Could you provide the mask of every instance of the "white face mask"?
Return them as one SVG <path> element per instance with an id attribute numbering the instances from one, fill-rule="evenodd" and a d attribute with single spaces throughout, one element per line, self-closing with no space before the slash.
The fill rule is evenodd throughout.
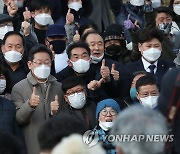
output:
<path id="1" fill-rule="evenodd" d="M 71 106 L 76 109 L 79 109 L 83 108 L 86 102 L 86 97 L 84 92 L 79 92 L 81 93 L 76 93 L 68 96 L 68 98 L 70 105 Z"/>
<path id="2" fill-rule="evenodd" d="M 74 71 L 78 73 L 84 73 L 88 71 L 90 67 L 90 60 L 87 61 L 83 59 L 80 59 L 75 62 L 69 61 L 72 63 Z"/>
<path id="3" fill-rule="evenodd" d="M 35 19 L 36 22 L 40 25 L 45 26 L 50 25 L 54 23 L 52 18 L 49 14 L 43 13 L 41 14 L 36 15 L 34 19 Z"/>
<path id="4" fill-rule="evenodd" d="M 6 80 L 4 79 L 0 79 L 0 93 L 1 95 L 4 91 L 6 87 Z"/>
<path id="5" fill-rule="evenodd" d="M 135 6 L 140 6 L 144 5 L 144 0 L 130 0 L 130 3 Z"/>
<path id="6" fill-rule="evenodd" d="M 150 62 L 154 62 L 158 60 L 161 55 L 161 50 L 154 48 L 149 48 L 151 49 L 144 50 L 142 54 L 142 55 L 146 60 Z"/>
<path id="7" fill-rule="evenodd" d="M 22 8 L 23 6 L 23 2 L 21 2 L 17 0 L 14 1 L 15 5 L 19 8 Z"/>
<path id="8" fill-rule="evenodd" d="M 51 69 L 49 66 L 42 64 L 44 65 L 41 65 L 35 68 L 33 73 L 34 73 L 35 76 L 40 79 L 47 79 L 49 77 Z"/>
<path id="9" fill-rule="evenodd" d="M 149 97 L 140 98 L 140 100 L 143 106 L 146 107 L 153 109 L 154 108 L 157 106 L 157 102 L 158 96 L 147 96 Z"/>
<path id="10" fill-rule="evenodd" d="M 4 56 L 7 61 L 11 63 L 15 63 L 20 61 L 22 58 L 22 54 L 20 52 L 16 51 L 15 51 L 11 50 L 13 51 L 7 51 Z"/>
<path id="11" fill-rule="evenodd" d="M 111 127 L 112 129 L 113 123 L 114 122 L 101 122 L 100 120 L 99 125 L 104 131 L 108 131 Z"/>
<path id="12" fill-rule="evenodd" d="M 174 12 L 178 15 L 180 15 L 180 4 L 174 4 L 173 7 Z"/>
<path id="13" fill-rule="evenodd" d="M 100 57 L 96 57 L 92 55 L 90 56 L 92 60 L 92 63 L 95 64 L 96 64 L 102 60 L 104 56 L 104 52 Z"/>
<path id="14" fill-rule="evenodd" d="M 73 2 L 69 4 L 68 5 L 69 10 L 70 9 L 74 9 L 75 11 L 79 11 L 80 8 L 82 8 L 82 4 L 78 2 Z"/>
<path id="15" fill-rule="evenodd" d="M 151 0 L 152 4 L 152 7 L 155 8 L 162 6 L 161 5 L 161 0 Z"/>
<path id="16" fill-rule="evenodd" d="M 0 27 L 0 38 L 2 41 L 6 33 L 10 31 L 14 31 L 14 30 L 13 26 L 3 26 L 5 27 Z"/>

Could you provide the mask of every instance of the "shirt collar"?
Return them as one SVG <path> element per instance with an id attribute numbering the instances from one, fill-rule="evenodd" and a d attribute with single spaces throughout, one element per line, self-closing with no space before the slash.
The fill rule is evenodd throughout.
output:
<path id="1" fill-rule="evenodd" d="M 145 70 L 147 71 L 148 70 L 150 65 L 155 65 L 157 69 L 157 64 L 158 60 L 155 62 L 154 63 L 150 63 L 147 61 L 142 57 L 141 60 L 142 58 L 142 62 Z"/>

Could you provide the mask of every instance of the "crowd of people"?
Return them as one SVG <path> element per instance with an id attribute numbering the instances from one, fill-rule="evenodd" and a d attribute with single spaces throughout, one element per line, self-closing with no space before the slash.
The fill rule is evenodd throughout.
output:
<path id="1" fill-rule="evenodd" d="M 89 0 L 3 0 L 4 5 L 3 12 L 0 16 L 0 128 L 0 154 L 91 154 L 95 153 L 102 154 L 180 154 L 180 149 L 179 145 L 180 139 L 180 34 L 180 0 L 171 0 L 168 7 L 164 5 L 164 0 Z M 173 136 L 172 141 L 147 141 L 143 140 L 137 141 L 108 141 L 108 135 L 133 135 L 137 136 L 160 135 Z M 91 131 L 89 137 L 86 131 Z M 89 146 L 97 141 L 94 146 Z"/>

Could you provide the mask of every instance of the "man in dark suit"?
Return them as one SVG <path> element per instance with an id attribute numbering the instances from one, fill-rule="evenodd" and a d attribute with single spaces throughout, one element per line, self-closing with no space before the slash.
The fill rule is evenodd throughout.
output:
<path id="1" fill-rule="evenodd" d="M 102 37 L 99 33 L 95 32 L 88 32 L 80 39 L 85 42 L 89 45 L 91 57 L 91 62 L 92 60 L 91 66 L 94 68 L 95 72 L 95 80 L 99 80 L 103 79 L 104 81 L 101 87 L 106 94 L 107 98 L 114 98 L 118 97 L 119 85 L 119 73 L 120 67 L 119 63 L 113 60 L 105 58 L 104 55 L 104 50 L 105 52 L 104 45 L 104 41 Z M 94 88 L 97 89 L 97 87 Z"/>
<path id="2" fill-rule="evenodd" d="M 121 84 L 121 95 L 123 95 L 123 97 L 129 96 L 129 91 L 131 83 L 133 73 L 137 71 L 144 71 L 149 72 L 154 75 L 157 80 L 158 85 L 160 85 L 162 78 L 167 71 L 172 67 L 174 67 L 174 64 L 166 61 L 160 58 L 163 51 L 162 50 L 162 44 L 163 38 L 160 32 L 155 29 L 150 29 L 146 30 L 147 29 L 143 30 L 139 37 L 138 46 L 139 50 L 141 53 L 141 59 L 130 64 L 124 66 L 120 72 L 121 72 L 120 75 L 121 76 L 120 80 Z"/>

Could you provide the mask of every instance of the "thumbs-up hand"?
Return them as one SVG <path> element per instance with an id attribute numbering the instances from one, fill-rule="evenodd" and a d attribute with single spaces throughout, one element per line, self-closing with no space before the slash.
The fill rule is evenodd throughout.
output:
<path id="1" fill-rule="evenodd" d="M 110 71 L 108 67 L 106 66 L 105 65 L 105 58 L 104 60 L 103 58 L 101 67 L 100 71 L 102 78 L 106 81 L 110 81 Z"/>
<path id="2" fill-rule="evenodd" d="M 51 102 L 50 106 L 51 108 L 51 115 L 55 115 L 57 112 L 59 108 L 58 95 L 56 95 L 55 98 L 55 100 Z"/>
<path id="3" fill-rule="evenodd" d="M 29 8 L 25 7 L 25 11 L 23 12 L 24 20 L 25 21 L 30 22 L 31 16 L 31 12 L 27 9 Z"/>
<path id="4" fill-rule="evenodd" d="M 99 80 L 94 80 L 90 82 L 87 86 L 88 89 L 91 90 L 95 90 L 101 87 L 101 84 L 105 82 L 106 81 L 102 78 L 98 81 Z"/>
<path id="5" fill-rule="evenodd" d="M 36 95 L 36 87 L 33 87 L 33 91 L 30 99 L 29 102 L 30 107 L 34 108 L 38 106 L 40 102 L 40 96 Z"/>
<path id="6" fill-rule="evenodd" d="M 130 19 L 130 14 L 128 14 L 128 16 L 127 20 L 124 21 L 124 25 L 126 29 L 134 29 L 135 27 L 135 26 Z"/>
<path id="7" fill-rule="evenodd" d="M 16 14 L 18 10 L 18 7 L 16 6 L 14 1 L 9 1 L 7 4 L 7 9 L 9 16 L 14 17 Z"/>
<path id="8" fill-rule="evenodd" d="M 22 21 L 21 27 L 25 36 L 28 36 L 30 33 L 30 23 L 26 21 L 24 21 L 23 23 Z"/>
<path id="9" fill-rule="evenodd" d="M 115 71 L 115 64 L 112 64 L 111 73 L 115 81 L 118 81 L 119 79 L 119 73 L 116 69 Z"/>
<path id="10" fill-rule="evenodd" d="M 78 42 L 80 40 L 80 36 L 78 30 L 76 30 L 75 35 L 73 37 L 73 42 Z"/>
<path id="11" fill-rule="evenodd" d="M 68 11 L 66 15 L 66 24 L 70 25 L 71 24 L 74 22 L 74 16 L 71 12 L 70 14 L 70 9 L 68 9 Z"/>

